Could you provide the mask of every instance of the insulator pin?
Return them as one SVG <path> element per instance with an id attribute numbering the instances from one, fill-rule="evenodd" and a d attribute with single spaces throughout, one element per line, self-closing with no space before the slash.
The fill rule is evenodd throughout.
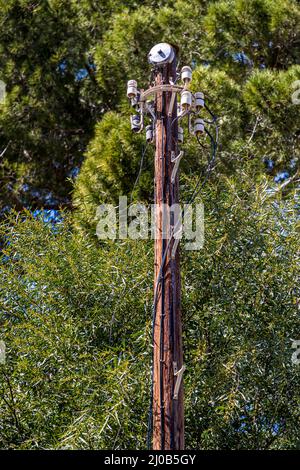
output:
<path id="1" fill-rule="evenodd" d="M 131 126 L 131 130 L 134 132 L 136 132 L 140 131 L 141 124 L 140 121 L 140 116 L 138 115 L 132 115 L 130 118 Z"/>
<path id="2" fill-rule="evenodd" d="M 152 143 L 153 141 L 153 129 L 152 125 L 148 125 L 147 127 L 146 125 L 146 140 L 148 143 Z"/>

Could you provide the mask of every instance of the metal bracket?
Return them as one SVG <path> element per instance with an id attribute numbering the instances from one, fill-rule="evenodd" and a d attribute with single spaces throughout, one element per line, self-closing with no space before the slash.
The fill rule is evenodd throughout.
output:
<path id="1" fill-rule="evenodd" d="M 180 239 L 178 237 L 177 240 L 176 238 L 172 249 L 171 256 L 172 259 L 175 259 L 177 250 L 179 243 Z"/>
<path id="2" fill-rule="evenodd" d="M 182 380 L 184 371 L 186 370 L 186 366 L 184 365 L 183 364 L 180 370 L 177 369 L 177 363 L 175 362 L 173 362 L 174 372 L 174 376 L 177 377 L 175 385 L 173 399 L 176 400 L 178 399 L 178 396 Z"/>
<path id="3" fill-rule="evenodd" d="M 172 171 L 171 178 L 171 183 L 173 184 L 175 181 L 176 175 L 178 171 L 179 166 L 181 158 L 183 157 L 183 151 L 180 151 L 180 152 L 177 157 L 174 158 L 173 159 L 171 154 L 171 162 L 175 164 Z"/>
<path id="4" fill-rule="evenodd" d="M 148 89 L 145 91 L 141 91 L 140 100 L 140 102 L 144 101 L 150 96 L 154 94 L 155 95 L 160 92 L 164 92 L 181 93 L 183 89 L 183 87 L 176 85 L 167 84 L 163 84 L 161 85 L 157 85 Z"/>
<path id="5" fill-rule="evenodd" d="M 183 155 L 183 151 L 179 151 L 181 152 L 175 157 L 174 156 L 175 152 L 172 151 L 171 154 L 171 162 L 173 163 L 179 159 L 181 159 Z"/>
<path id="6" fill-rule="evenodd" d="M 172 115 L 176 97 L 176 91 L 172 91 L 172 94 L 169 106 L 168 115 L 170 118 Z"/>
<path id="7" fill-rule="evenodd" d="M 181 219 L 179 219 L 174 227 L 173 234 L 174 242 L 171 253 L 171 259 L 175 259 L 176 255 L 176 254 L 180 240 L 182 237 L 182 229 L 183 231 L 182 223 Z M 178 225 L 180 225 L 178 230 Z"/>

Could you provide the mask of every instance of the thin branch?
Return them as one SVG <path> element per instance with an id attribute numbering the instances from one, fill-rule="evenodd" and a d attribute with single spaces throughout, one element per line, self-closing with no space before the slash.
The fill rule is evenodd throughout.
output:
<path id="1" fill-rule="evenodd" d="M 257 127 L 260 121 L 261 120 L 259 116 L 258 116 L 255 123 L 252 133 L 249 139 L 248 140 L 248 145 L 251 142 L 256 132 Z"/>
<path id="2" fill-rule="evenodd" d="M 10 403 L 3 397 L 5 396 L 2 397 L 7 405 L 11 411 L 13 415 L 17 429 L 18 428 L 20 432 L 22 428 L 20 424 L 19 419 L 16 412 L 15 405 L 15 400 L 11 384 L 8 376 L 5 371 L 3 371 L 6 381 L 8 385 L 9 390 L 12 404 L 8 404 Z"/>
<path id="3" fill-rule="evenodd" d="M 11 142 L 12 141 L 9 141 L 5 149 L 1 152 L 0 157 L 1 159 L 3 157 L 7 150 Z"/>

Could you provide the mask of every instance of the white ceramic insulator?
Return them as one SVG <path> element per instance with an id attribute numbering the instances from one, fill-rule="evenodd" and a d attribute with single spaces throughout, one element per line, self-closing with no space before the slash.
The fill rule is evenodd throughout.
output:
<path id="1" fill-rule="evenodd" d="M 204 132 L 204 123 L 203 119 L 197 118 L 194 123 L 194 132 L 196 135 L 203 134 Z"/>
<path id="2" fill-rule="evenodd" d="M 140 130 L 141 123 L 140 122 L 140 116 L 138 115 L 132 115 L 130 118 L 131 123 L 131 127 L 132 131 L 137 132 Z"/>
<path id="3" fill-rule="evenodd" d="M 181 93 L 181 108 L 185 110 L 190 108 L 192 103 L 192 95 L 190 91 L 186 90 Z"/>
<path id="4" fill-rule="evenodd" d="M 194 94 L 195 100 L 195 106 L 197 110 L 204 107 L 204 94 L 201 92 L 197 92 Z"/>
<path id="5" fill-rule="evenodd" d="M 129 80 L 127 84 L 127 96 L 130 100 L 131 99 L 136 97 L 138 92 L 137 87 L 137 82 L 134 80 Z"/>
<path id="6" fill-rule="evenodd" d="M 149 144 L 150 143 L 153 141 L 153 130 L 151 125 L 150 125 L 146 127 L 146 140 Z"/>
<path id="7" fill-rule="evenodd" d="M 181 70 L 181 77 L 182 81 L 186 84 L 190 83 L 192 79 L 192 69 L 188 66 L 184 66 Z"/>

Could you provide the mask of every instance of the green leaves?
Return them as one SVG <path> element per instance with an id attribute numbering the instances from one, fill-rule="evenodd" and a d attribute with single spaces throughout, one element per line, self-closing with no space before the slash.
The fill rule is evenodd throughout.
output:
<path id="1" fill-rule="evenodd" d="M 115 446 L 114 442 L 122 442 L 125 447 L 143 447 L 143 439 L 138 440 L 132 429 L 140 436 L 145 430 L 146 410 L 141 408 L 146 398 L 146 385 L 142 385 L 148 372 L 145 359 L 145 352 L 149 352 L 147 317 L 150 311 L 152 290 L 148 288 L 152 280 L 152 273 L 148 266 L 144 246 L 135 244 L 105 245 L 100 249 L 71 234 L 67 223 L 58 233 L 54 233 L 40 222 L 28 218 L 23 220 L 11 231 L 7 225 L 2 227 L 6 240 L 5 256 L 9 257 L 9 262 L 1 264 L 2 285 L 0 293 L 1 321 L 1 337 L 7 345 L 7 364 L 1 367 L 1 393 L 0 406 L 2 419 L 1 446 L 15 448 L 101 448 Z M 129 261 L 135 252 L 138 262 L 134 268 Z M 13 398 L 9 397 L 11 387 Z M 15 421 L 16 413 L 18 418 L 18 425 Z"/>
<path id="2" fill-rule="evenodd" d="M 77 227 L 91 230 L 94 236 L 97 222 L 96 217 L 96 209 L 101 203 L 114 201 L 118 203 L 118 196 L 123 195 L 130 196 L 134 188 L 134 183 L 138 174 L 142 153 L 145 153 L 143 165 L 144 170 L 137 189 L 138 195 L 143 198 L 151 198 L 152 186 L 152 165 L 151 148 L 145 149 L 144 136 L 133 134 L 130 128 L 129 114 L 119 114 L 111 112 L 106 114 L 100 123 L 96 126 L 94 138 L 89 146 L 83 166 L 75 185 L 73 200 L 77 210 L 75 217 Z"/>
<path id="3" fill-rule="evenodd" d="M 1 266 L 2 285 L 0 289 L 1 335 L 7 346 L 7 364 L 1 367 L 1 446 L 13 448 L 113 449 L 144 448 L 150 385 L 151 329 L 151 309 L 153 293 L 153 263 L 152 242 L 126 240 L 91 243 L 89 237 L 73 233 L 68 218 L 55 231 L 26 214 L 1 225 L 1 236 L 5 244 Z M 202 191 L 201 198 L 205 205 L 205 246 L 198 252 L 182 252 L 183 315 L 186 374 L 185 378 L 186 438 L 188 448 L 240 448 L 244 449 L 295 448 L 299 440 L 298 429 L 299 409 L 297 405 L 300 377 L 298 369 L 291 361 L 291 338 L 297 338 L 299 327 L 298 303 L 299 253 L 296 211 L 292 197 L 281 201 L 280 192 L 272 196 L 265 180 L 255 185 L 244 172 L 238 179 L 223 177 Z"/>
<path id="4" fill-rule="evenodd" d="M 299 437 L 296 423 L 299 417 L 298 393 L 293 384 L 299 382 L 299 372 L 291 363 L 290 338 L 298 334 L 299 316 L 292 299 L 300 293 L 295 288 L 295 279 L 299 278 L 299 255 L 297 225 L 297 213 L 293 208 L 293 202 L 281 202 L 270 199 L 263 182 L 254 189 L 252 182 L 241 176 L 239 182 L 223 178 L 216 189 L 207 189 L 203 195 L 205 206 L 205 245 L 203 250 L 197 253 L 189 252 L 183 255 L 185 292 L 183 298 L 184 302 L 185 360 L 188 366 L 186 391 L 188 407 L 186 429 L 191 448 L 225 448 L 258 449 L 296 447 Z"/>
<path id="5" fill-rule="evenodd" d="M 0 106 L 0 153 L 7 147 L 0 164 L 0 197 L 3 208 L 13 206 L 20 211 L 1 222 L 0 340 L 6 343 L 7 363 L 0 366 L 0 447 L 16 449 L 140 449 L 145 447 L 150 384 L 151 332 L 151 308 L 153 296 L 153 242 L 124 240 L 98 242 L 95 236 L 97 206 L 104 202 L 118 203 L 118 195 L 132 195 L 134 200 L 152 201 L 153 147 L 146 148 L 140 182 L 134 187 L 144 146 L 144 136 L 131 134 L 126 96 L 126 79 L 137 78 L 139 87 L 148 87 L 151 73 L 146 54 L 155 42 L 168 41 L 180 47 L 180 67 L 189 63 L 193 68 L 192 91 L 204 91 L 207 105 L 219 116 L 220 144 L 215 168 L 197 200 L 205 205 L 205 246 L 198 252 L 181 252 L 185 359 L 186 442 L 188 448 L 215 449 L 289 449 L 299 447 L 299 370 L 291 360 L 291 339 L 299 338 L 299 198 L 297 193 L 299 158 L 299 106 L 292 103 L 293 83 L 299 79 L 299 6 L 296 1 L 246 0 L 144 2 L 143 6 L 134 1 L 10 1 L 0 2 L 0 77 L 7 85 L 7 98 Z M 191 135 L 185 142 L 180 179 L 182 202 L 188 198 L 197 178 L 207 167 L 209 148 L 200 148 Z M 22 211 L 24 206 L 69 206 L 72 191 L 73 214 L 64 213 L 64 223 L 52 227 Z M 280 186 L 273 181 L 278 171 L 288 171 L 290 177 Z M 81 166 L 74 187 L 68 176 Z"/>
<path id="6" fill-rule="evenodd" d="M 231 69 L 234 65 L 234 55 L 238 53 L 244 53 L 247 57 L 256 67 L 260 66 L 274 68 L 285 68 L 293 64 L 299 52 L 299 44 L 297 38 L 299 38 L 299 8 L 295 1 L 286 0 L 281 2 L 274 0 L 255 0 L 251 1 L 241 0 L 227 0 L 212 3 L 209 8 L 205 23 L 211 45 L 211 60 L 220 61 L 226 66 L 226 61 Z M 234 71 L 237 71 L 235 66 Z"/>

